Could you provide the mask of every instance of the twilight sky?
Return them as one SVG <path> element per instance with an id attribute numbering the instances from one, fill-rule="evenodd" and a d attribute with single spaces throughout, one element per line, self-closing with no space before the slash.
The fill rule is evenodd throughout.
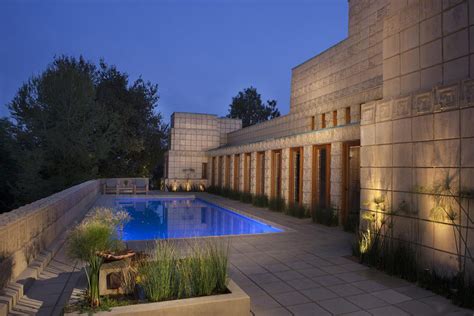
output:
<path id="1" fill-rule="evenodd" d="M 157 108 L 168 122 L 171 113 L 177 111 L 202 112 L 225 115 L 232 98 L 239 91 L 251 85 L 256 87 L 264 100 L 276 99 L 282 114 L 289 112 L 291 68 L 321 52 L 347 36 L 347 26 L 348 0 L 79 0 L 0 0 L 0 117 L 8 115 L 6 104 L 12 99 L 20 85 L 33 75 L 38 74 L 50 63 L 55 55 L 82 55 L 87 59 L 97 63 L 100 58 L 129 74 L 131 81 L 140 76 L 159 85 L 160 100 Z"/>

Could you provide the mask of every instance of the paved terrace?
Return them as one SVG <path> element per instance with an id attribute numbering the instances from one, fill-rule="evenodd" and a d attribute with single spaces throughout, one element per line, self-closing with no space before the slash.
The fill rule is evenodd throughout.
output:
<path id="1" fill-rule="evenodd" d="M 331 228 L 311 223 L 310 219 L 298 219 L 224 198 L 203 194 L 199 196 L 221 205 L 234 208 L 292 229 L 288 232 L 273 234 L 232 237 L 230 270 L 232 279 L 251 297 L 251 314 L 258 315 L 375 315 L 473 315 L 473 311 L 460 308 L 453 305 L 446 299 L 403 280 L 391 277 L 383 273 L 357 263 L 350 259 L 352 235 L 344 232 L 339 228 Z M 19 302 L 12 315 L 60 315 L 65 304 L 75 288 L 85 286 L 79 264 L 68 259 L 63 246 L 39 279 Z M 103 196 L 95 203 L 100 205 L 112 203 L 114 196 Z"/>

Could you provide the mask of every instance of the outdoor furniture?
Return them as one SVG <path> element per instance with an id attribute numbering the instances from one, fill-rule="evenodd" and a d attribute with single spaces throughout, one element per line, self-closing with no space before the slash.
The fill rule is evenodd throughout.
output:
<path id="1" fill-rule="evenodd" d="M 109 194 L 107 193 L 117 194 L 119 193 L 118 184 L 118 180 L 116 179 L 107 179 L 103 185 L 103 191 L 102 189 L 103 194 Z"/>
<path id="2" fill-rule="evenodd" d="M 149 178 L 112 178 L 110 179 L 104 179 L 102 183 L 102 194 L 139 194 L 143 193 L 147 196 L 149 189 Z"/>
<path id="3" fill-rule="evenodd" d="M 148 192 L 148 179 L 142 178 L 144 179 L 135 179 L 133 187 L 133 193 L 136 194 L 141 193 L 145 193 L 146 196 Z"/>
<path id="4" fill-rule="evenodd" d="M 134 187 L 133 180 L 131 179 L 120 179 L 119 184 L 119 193 L 122 194 L 130 194 L 134 193 Z"/>

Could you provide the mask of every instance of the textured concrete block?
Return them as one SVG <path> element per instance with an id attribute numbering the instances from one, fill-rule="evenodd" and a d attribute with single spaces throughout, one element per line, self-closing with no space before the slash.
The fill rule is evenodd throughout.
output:
<path id="1" fill-rule="evenodd" d="M 384 98 L 388 98 L 397 97 L 400 95 L 400 78 L 396 77 L 398 78 L 391 79 L 383 82 L 383 94 Z"/>
<path id="2" fill-rule="evenodd" d="M 467 28 L 457 32 L 449 35 L 443 38 L 443 57 L 444 61 L 446 61 L 467 55 L 469 51 L 469 41 L 468 32 Z"/>
<path id="3" fill-rule="evenodd" d="M 375 144 L 375 124 L 370 124 L 372 125 L 361 126 L 361 144 L 362 146 L 371 145 Z"/>
<path id="4" fill-rule="evenodd" d="M 419 71 L 418 71 L 406 75 L 401 77 L 401 95 L 406 95 L 412 92 L 416 91 L 420 89 L 421 80 Z"/>
<path id="5" fill-rule="evenodd" d="M 390 120 L 389 122 L 385 122 L 377 123 L 376 126 L 376 144 L 384 144 L 391 143 L 392 141 L 392 123 Z"/>
<path id="6" fill-rule="evenodd" d="M 441 39 L 434 41 L 426 44 L 420 47 L 420 64 L 422 68 L 430 67 L 430 66 L 441 63 L 442 61 L 442 44 Z"/>
<path id="7" fill-rule="evenodd" d="M 412 131 L 411 122 L 411 118 L 405 118 L 407 119 L 402 119 L 393 121 L 393 142 L 395 143 L 406 142 L 410 142 L 412 138 L 411 131 Z"/>
<path id="8" fill-rule="evenodd" d="M 461 165 L 464 167 L 474 167 L 474 139 L 470 138 L 466 139 L 462 139 L 461 142 Z"/>
<path id="9" fill-rule="evenodd" d="M 443 73 L 444 71 L 443 79 L 444 83 L 449 83 L 454 81 L 468 78 L 469 72 L 469 61 L 468 57 L 463 57 L 443 64 Z"/>
<path id="10" fill-rule="evenodd" d="M 433 122 L 433 116 L 434 115 L 430 114 L 428 115 L 418 116 L 413 118 L 411 123 L 412 129 L 412 131 L 413 141 L 432 140 L 433 138 L 433 129 L 434 131 Z"/>
<path id="11" fill-rule="evenodd" d="M 474 108 L 468 108 L 461 110 L 461 136 L 464 137 L 474 137 Z"/>
<path id="12" fill-rule="evenodd" d="M 400 34 L 400 46 L 401 52 L 404 52 L 419 46 L 419 44 L 420 30 L 418 24 L 415 25 L 405 30 L 403 30 Z"/>
<path id="13" fill-rule="evenodd" d="M 442 34 L 441 29 L 441 15 L 437 15 L 427 20 L 421 22 L 420 27 L 420 43 L 423 44 L 427 43 L 441 37 Z"/>
<path id="14" fill-rule="evenodd" d="M 420 79 L 420 89 L 425 90 L 425 89 L 429 89 L 437 85 L 442 84 L 443 80 L 443 69 L 441 64 L 435 66 L 425 69 L 424 68 L 421 72 Z"/>
<path id="15" fill-rule="evenodd" d="M 360 175 L 361 179 L 361 187 L 363 183 L 363 187 L 375 190 L 391 190 L 392 186 L 392 168 L 363 168 Z"/>
<path id="16" fill-rule="evenodd" d="M 383 63 L 383 76 L 384 80 L 387 80 L 396 77 L 400 75 L 400 55 L 396 55 L 388 59 L 385 59 Z"/>
<path id="17" fill-rule="evenodd" d="M 420 8 L 420 20 L 423 20 L 440 13 L 442 8 L 441 1 L 443 0 L 419 0 Z"/>
<path id="18" fill-rule="evenodd" d="M 470 57 L 470 65 L 469 74 L 472 79 L 474 76 L 474 54 L 471 54 Z"/>
<path id="19" fill-rule="evenodd" d="M 460 164 L 460 139 L 451 139 L 453 140 L 434 141 L 434 146 L 433 167 L 458 167 Z"/>
<path id="20" fill-rule="evenodd" d="M 394 144 L 393 147 L 393 166 L 402 167 L 411 167 L 413 164 L 413 144 L 411 143 L 406 143 L 404 144 Z"/>
<path id="21" fill-rule="evenodd" d="M 445 35 L 453 32 L 465 27 L 467 27 L 468 23 L 468 13 L 467 2 L 464 1 L 463 3 L 456 6 L 448 10 L 443 13 L 443 34 Z"/>
<path id="22" fill-rule="evenodd" d="M 412 176 L 412 169 L 410 168 L 393 168 L 393 190 L 400 191 L 409 191 L 413 189 Z"/>
<path id="23" fill-rule="evenodd" d="M 413 147 L 414 166 L 417 167 L 431 167 L 433 166 L 434 156 L 434 146 L 433 142 L 420 142 L 414 144 Z"/>
<path id="24" fill-rule="evenodd" d="M 434 139 L 442 139 L 455 138 L 459 137 L 459 111 L 450 111 L 449 112 L 439 113 L 434 114 Z"/>
<path id="25" fill-rule="evenodd" d="M 360 163 L 361 167 L 364 167 L 373 165 L 376 158 L 375 153 L 377 146 L 362 146 L 360 149 Z M 0 241 L 1 243 L 1 238 Z"/>
<path id="26" fill-rule="evenodd" d="M 398 33 L 384 39 L 383 44 L 383 54 L 384 58 L 389 58 L 395 55 L 400 53 L 400 38 L 399 33 Z"/>
<path id="27" fill-rule="evenodd" d="M 409 51 L 402 53 L 401 58 L 401 74 L 404 74 L 412 72 L 418 70 L 420 66 L 420 62 L 419 58 L 420 56 L 420 52 L 418 48 L 416 48 Z"/>
<path id="28" fill-rule="evenodd" d="M 391 167 L 392 165 L 392 145 L 379 145 L 375 147 L 375 160 L 374 160 L 372 165 L 376 167 Z"/>

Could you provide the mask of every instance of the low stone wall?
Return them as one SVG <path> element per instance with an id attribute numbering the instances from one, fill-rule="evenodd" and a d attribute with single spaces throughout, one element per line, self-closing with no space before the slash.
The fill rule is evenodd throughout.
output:
<path id="1" fill-rule="evenodd" d="M 35 258 L 41 251 L 49 246 L 54 240 L 59 235 L 67 228 L 68 228 L 75 219 L 84 214 L 95 201 L 100 193 L 100 180 L 91 180 L 70 188 L 6 213 L 0 215 L 0 273 L 4 282 L 10 280 L 17 278 L 20 274 Z M 8 267 L 3 267 L 4 264 L 8 264 Z"/>

